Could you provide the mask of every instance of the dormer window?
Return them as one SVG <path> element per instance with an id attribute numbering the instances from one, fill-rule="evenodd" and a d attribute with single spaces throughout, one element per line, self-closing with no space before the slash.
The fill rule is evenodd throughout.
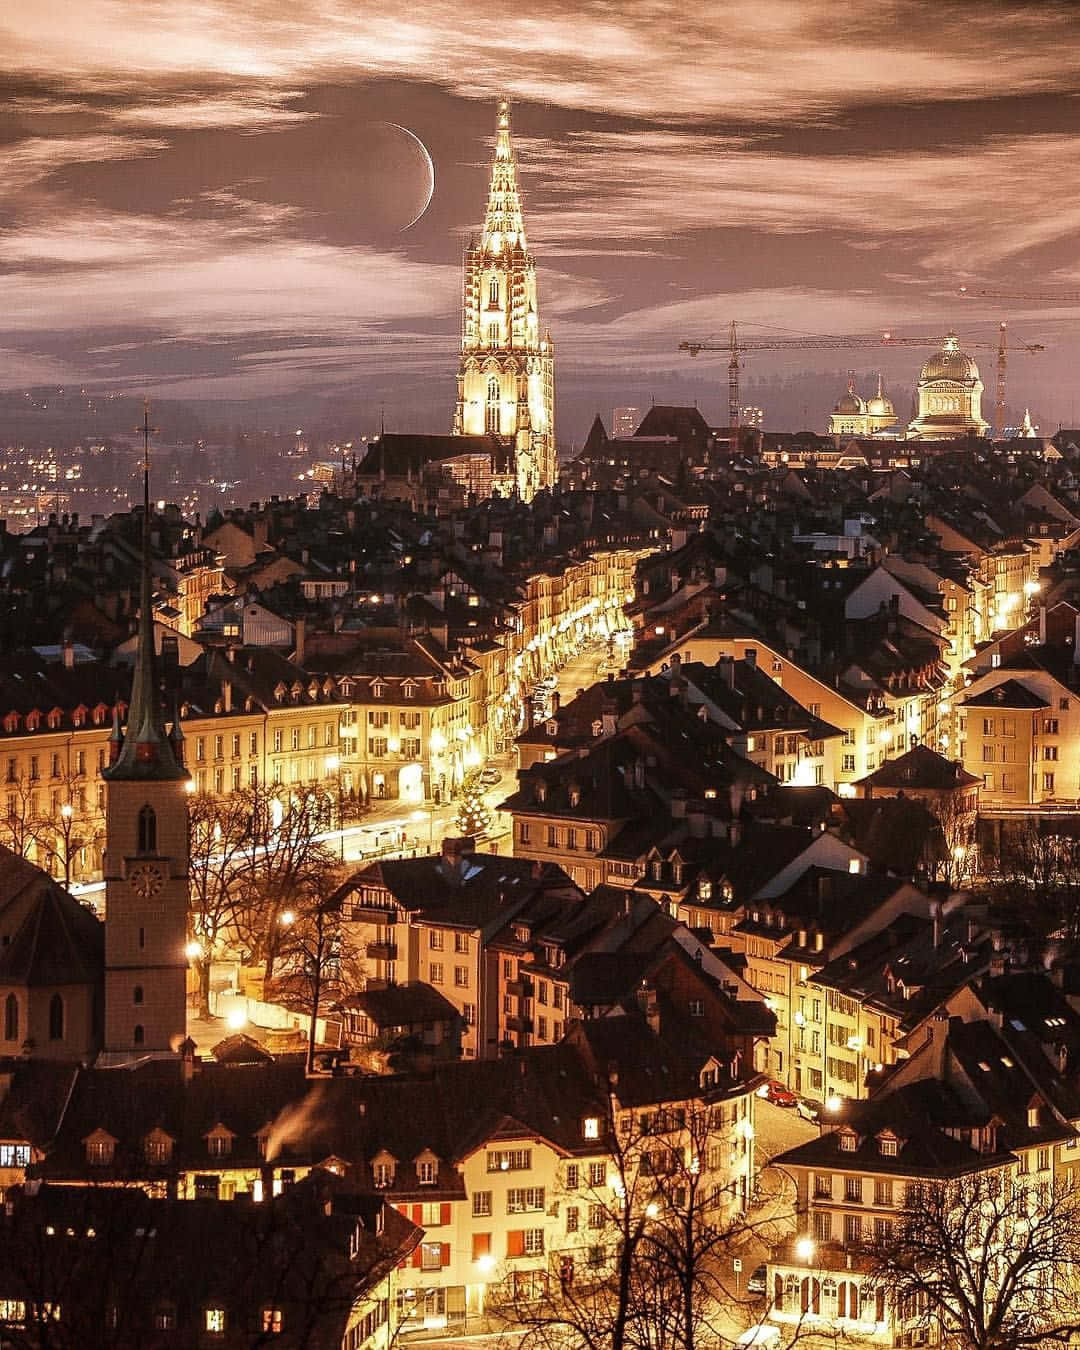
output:
<path id="1" fill-rule="evenodd" d="M 9 712 L 4 719 L 4 729 L 6 733 L 14 733 L 18 728 L 20 719 L 18 714 L 14 712 Z"/>
<path id="2" fill-rule="evenodd" d="M 50 729 L 58 729 L 61 723 L 62 715 L 59 709 L 52 709 L 47 717 L 47 724 Z"/>
<path id="3" fill-rule="evenodd" d="M 204 1137 L 206 1141 L 208 1154 L 213 1158 L 224 1158 L 231 1154 L 233 1142 L 235 1135 L 219 1121 Z"/>
<path id="4" fill-rule="evenodd" d="M 382 1153 L 373 1160 L 372 1169 L 374 1186 L 378 1189 L 386 1189 L 394 1184 L 396 1169 L 396 1160 L 388 1154 Z"/>
<path id="5" fill-rule="evenodd" d="M 116 1139 L 103 1129 L 99 1128 L 83 1140 L 87 1163 L 92 1166 L 109 1166 L 114 1162 Z"/>
<path id="6" fill-rule="evenodd" d="M 582 1126 L 582 1135 L 585 1140 L 599 1140 L 600 1136 L 600 1121 L 598 1117 L 592 1116 L 588 1116 L 583 1119 Z"/>
<path id="7" fill-rule="evenodd" d="M 147 1135 L 144 1141 L 144 1154 L 146 1162 L 151 1165 L 166 1165 L 171 1160 L 173 1148 L 173 1139 L 162 1130 L 158 1128 Z"/>
<path id="8" fill-rule="evenodd" d="M 581 788 L 575 785 L 569 789 L 569 804 L 573 809 L 579 806 L 581 798 Z"/>
<path id="9" fill-rule="evenodd" d="M 547 784 L 542 780 L 536 784 L 536 793 L 537 801 L 542 804 L 546 802 L 547 792 Z"/>
<path id="10" fill-rule="evenodd" d="M 857 1145 L 857 1137 L 853 1130 L 843 1130 L 838 1132 L 839 1147 L 841 1151 L 849 1153 L 855 1153 Z"/>
<path id="11" fill-rule="evenodd" d="M 879 1137 L 879 1143 L 881 1156 L 887 1158 L 897 1158 L 899 1149 L 899 1140 L 894 1136 L 889 1134 L 885 1134 Z"/>
<path id="12" fill-rule="evenodd" d="M 712 883 L 707 880 L 701 880 L 698 884 L 698 896 L 701 901 L 709 901 L 712 897 Z"/>
<path id="13" fill-rule="evenodd" d="M 1027 1116 L 1027 1123 L 1029 1128 L 1036 1128 L 1039 1124 L 1040 1105 L 1037 1100 L 1028 1105 Z"/>
<path id="14" fill-rule="evenodd" d="M 385 685 L 381 680 L 372 681 L 371 688 L 371 693 L 373 698 L 381 698 L 385 691 Z"/>
<path id="15" fill-rule="evenodd" d="M 593 738 L 599 738 L 603 732 L 603 723 L 601 719 L 597 719 L 592 722 L 591 730 Z"/>
<path id="16" fill-rule="evenodd" d="M 422 1186 L 432 1186 L 438 1183 L 438 1159 L 433 1153 L 427 1151 L 416 1159 L 416 1171 L 418 1184 Z"/>
<path id="17" fill-rule="evenodd" d="M 547 721 L 546 726 L 546 732 L 549 737 L 553 737 L 557 736 L 559 728 L 557 720 L 553 718 Z"/>

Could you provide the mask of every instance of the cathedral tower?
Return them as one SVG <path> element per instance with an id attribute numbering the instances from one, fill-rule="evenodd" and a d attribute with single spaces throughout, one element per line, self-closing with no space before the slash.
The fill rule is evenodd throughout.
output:
<path id="1" fill-rule="evenodd" d="M 510 123 L 509 103 L 503 99 L 498 105 L 496 142 L 484 228 L 479 239 L 473 238 L 465 256 L 461 363 L 454 426 L 455 435 L 494 433 L 514 449 L 517 489 L 526 502 L 539 491 L 553 486 L 557 478 L 554 414 L 553 347 L 549 334 L 541 330 L 538 308 L 535 262 L 527 249 Z"/>
<path id="2" fill-rule="evenodd" d="M 105 1055 L 119 1057 L 175 1050 L 186 1035 L 186 943 L 188 904 L 189 826 L 187 787 L 189 776 L 182 763 L 182 741 L 178 720 L 169 734 L 166 727 L 155 657 L 152 607 L 148 416 L 144 416 L 144 486 L 139 627 L 131 700 L 124 735 L 116 722 L 110 744 L 110 765 L 102 771 L 106 782 L 106 845 L 104 865 L 106 892 L 105 953 Z"/>

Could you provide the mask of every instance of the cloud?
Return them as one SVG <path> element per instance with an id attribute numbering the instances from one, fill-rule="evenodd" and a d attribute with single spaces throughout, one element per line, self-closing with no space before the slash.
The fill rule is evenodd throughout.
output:
<path id="1" fill-rule="evenodd" d="M 543 176 L 543 204 L 530 210 L 529 231 L 539 251 L 550 238 L 563 253 L 572 253 L 575 240 L 590 254 L 600 242 L 619 255 L 629 245 L 680 254 L 692 232 L 727 229 L 783 235 L 841 231 L 855 248 L 901 248 L 924 268 L 968 275 L 1038 247 L 1075 236 L 1080 226 L 1080 181 L 1060 170 L 1080 157 L 1080 135 L 987 136 L 980 144 L 846 155 L 783 152 L 751 139 L 714 138 L 687 131 L 575 132 L 568 144 L 534 141 L 529 171 Z M 1025 183 L 1054 182 L 1055 191 L 1043 195 L 1035 211 Z"/>
<path id="2" fill-rule="evenodd" d="M 149 79 L 181 80 L 193 74 L 294 85 L 326 78 L 401 77 L 435 82 L 469 96 L 489 96 L 503 88 L 517 97 L 627 115 L 747 120 L 825 115 L 852 105 L 919 98 L 962 99 L 1046 90 L 1073 90 L 1080 68 L 1079 17 L 1064 4 L 952 6 L 925 0 L 877 0 L 874 4 L 838 11 L 833 0 L 776 0 L 756 5 L 730 0 L 684 9 L 664 0 L 554 0 L 541 11 L 509 7 L 493 24 L 488 9 L 439 0 L 418 7 L 409 0 L 357 5 L 354 0 L 203 0 L 181 7 L 169 0 L 144 0 L 134 21 L 129 0 L 39 0 L 32 6 L 17 6 L 2 33 L 8 69 L 106 89 L 136 88 Z"/>

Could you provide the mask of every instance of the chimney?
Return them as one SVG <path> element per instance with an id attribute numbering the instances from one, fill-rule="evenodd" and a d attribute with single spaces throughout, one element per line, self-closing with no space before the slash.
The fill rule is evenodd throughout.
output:
<path id="1" fill-rule="evenodd" d="M 685 819 L 687 812 L 687 793 L 685 789 L 677 788 L 672 791 L 669 807 L 672 819 Z"/>
<path id="2" fill-rule="evenodd" d="M 743 659 L 748 666 L 752 667 L 756 667 L 757 663 L 757 653 L 755 648 L 747 648 L 744 652 Z"/>
<path id="3" fill-rule="evenodd" d="M 1038 642 L 1039 646 L 1045 646 L 1047 641 L 1047 609 L 1044 604 L 1039 606 L 1038 613 Z"/>
<path id="4" fill-rule="evenodd" d="M 734 691 L 736 686 L 735 673 L 735 662 L 734 658 L 721 658 L 721 662 L 722 672 L 729 688 Z"/>
<path id="5" fill-rule="evenodd" d="M 306 652 L 306 619 L 303 615 L 295 619 L 295 652 L 294 659 L 296 664 L 302 667 L 304 663 Z"/>
<path id="6" fill-rule="evenodd" d="M 551 695 L 551 699 L 552 715 L 553 715 L 559 711 L 561 703 L 561 697 L 558 691 L 554 691 Z"/>
<path id="7" fill-rule="evenodd" d="M 742 837 L 742 826 L 739 820 L 735 819 L 728 822 L 727 829 L 728 842 L 732 848 L 739 847 Z"/>
<path id="8" fill-rule="evenodd" d="M 69 669 L 73 669 L 75 665 L 75 659 L 74 646 L 70 638 L 65 638 L 62 645 L 62 663 L 64 668 Z"/>
<path id="9" fill-rule="evenodd" d="M 941 929 L 942 907 L 940 902 L 935 900 L 930 903 L 930 915 L 932 920 L 933 946 L 936 950 L 941 944 Z"/>
<path id="10" fill-rule="evenodd" d="M 231 713 L 232 709 L 232 700 L 233 688 L 231 680 L 225 680 L 222 684 L 222 704 L 224 713 Z"/>

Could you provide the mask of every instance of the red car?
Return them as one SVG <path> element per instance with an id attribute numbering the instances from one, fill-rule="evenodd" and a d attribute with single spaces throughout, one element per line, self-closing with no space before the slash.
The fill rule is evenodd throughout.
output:
<path id="1" fill-rule="evenodd" d="M 762 1098 L 784 1108 L 794 1108 L 798 1102 L 798 1097 L 776 1080 L 769 1080 L 757 1089 L 757 1095 Z"/>

